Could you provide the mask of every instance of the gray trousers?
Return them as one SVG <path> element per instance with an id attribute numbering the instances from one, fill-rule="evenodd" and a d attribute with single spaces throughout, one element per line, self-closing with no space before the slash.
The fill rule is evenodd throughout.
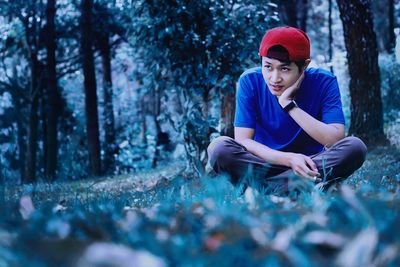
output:
<path id="1" fill-rule="evenodd" d="M 224 136 L 220 136 L 212 141 L 207 150 L 208 154 L 209 163 L 216 173 L 228 173 L 234 185 L 240 184 L 261 186 L 265 190 L 271 193 L 280 193 L 289 191 L 291 178 L 295 176 L 294 172 L 289 168 L 285 166 L 275 165 L 270 164 L 250 152 L 243 146 L 230 137 Z M 331 146 L 316 154 L 309 156 L 315 163 L 323 181 L 328 185 L 332 182 L 345 179 L 362 166 L 365 160 L 367 149 L 364 143 L 358 137 L 346 137 Z"/>

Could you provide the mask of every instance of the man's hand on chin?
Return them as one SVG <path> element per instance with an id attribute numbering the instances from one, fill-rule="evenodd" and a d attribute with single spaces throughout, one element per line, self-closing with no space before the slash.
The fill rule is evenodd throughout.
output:
<path id="1" fill-rule="evenodd" d="M 293 99 L 302 82 L 303 81 L 305 76 L 304 71 L 302 71 L 302 73 L 295 83 L 289 87 L 279 96 L 278 97 L 279 104 L 283 107 L 284 107 L 290 103 Z"/>

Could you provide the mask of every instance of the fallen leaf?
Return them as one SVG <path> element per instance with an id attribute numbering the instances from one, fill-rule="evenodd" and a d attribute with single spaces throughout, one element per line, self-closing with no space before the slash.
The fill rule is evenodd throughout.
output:
<path id="1" fill-rule="evenodd" d="M 205 241 L 204 246 L 207 251 L 214 251 L 218 249 L 221 245 L 223 240 L 225 239 L 225 235 L 221 232 L 216 232 L 207 237 Z"/>
<path id="2" fill-rule="evenodd" d="M 94 243 L 88 247 L 85 251 L 83 255 L 78 261 L 77 266 L 80 267 L 98 267 L 105 266 L 128 267 L 165 267 L 167 266 L 165 262 L 162 258 L 156 256 L 147 251 L 142 250 L 136 251 L 126 246 L 120 244 L 106 243 L 98 242 L 100 243 Z"/>
<path id="3" fill-rule="evenodd" d="M 263 246 L 267 245 L 270 241 L 268 240 L 267 235 L 261 228 L 257 227 L 250 229 L 250 233 L 253 239 L 259 244 Z"/>
<path id="4" fill-rule="evenodd" d="M 372 266 L 372 262 L 375 251 L 378 241 L 378 233 L 376 229 L 372 227 L 368 227 L 357 234 L 348 244 L 344 246 L 341 252 L 338 256 L 336 261 L 338 266 L 349 267 Z"/>
<path id="5" fill-rule="evenodd" d="M 32 200 L 30 196 L 23 196 L 20 200 L 20 206 L 19 210 L 22 217 L 22 218 L 26 220 L 30 218 L 30 217 L 35 210 Z"/>
<path id="6" fill-rule="evenodd" d="M 346 241 L 346 238 L 338 234 L 326 231 L 319 231 L 315 230 L 317 231 L 312 231 L 306 234 L 303 239 L 304 242 L 316 245 L 322 245 L 334 248 L 338 248 L 343 246 Z"/>

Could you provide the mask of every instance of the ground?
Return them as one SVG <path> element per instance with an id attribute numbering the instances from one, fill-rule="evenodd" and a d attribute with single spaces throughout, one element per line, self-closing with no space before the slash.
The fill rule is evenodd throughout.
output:
<path id="1" fill-rule="evenodd" d="M 184 164 L 176 163 L 151 171 L 133 175 L 106 177 L 101 179 L 3 188 L 1 204 L 0 231 L 0 266 L 214 266 L 320 266 L 400 266 L 400 260 L 400 213 L 400 151 L 393 147 L 383 146 L 370 151 L 362 168 L 345 181 L 339 189 L 326 193 L 319 191 L 306 181 L 303 187 L 304 192 L 294 198 L 261 195 L 254 190 L 247 190 L 242 196 L 240 188 L 233 188 L 225 177 L 207 178 L 195 178 L 186 172 Z"/>

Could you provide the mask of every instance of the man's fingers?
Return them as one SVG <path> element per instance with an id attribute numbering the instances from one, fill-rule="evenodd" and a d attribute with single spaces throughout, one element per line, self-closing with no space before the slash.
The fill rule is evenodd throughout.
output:
<path id="1" fill-rule="evenodd" d="M 319 178 L 319 173 L 317 173 L 317 176 L 314 172 L 310 171 L 309 173 L 302 172 L 298 174 L 297 175 L 305 178 L 312 181 L 313 182 L 320 182 L 321 180 L 321 178 Z"/>
<path id="2" fill-rule="evenodd" d="M 308 167 L 305 163 L 304 165 L 299 167 L 302 168 L 299 171 L 300 175 L 304 177 L 311 178 L 317 175 L 318 173 L 313 171 L 310 169 Z"/>
<path id="3" fill-rule="evenodd" d="M 297 159 L 298 160 L 293 162 L 292 168 L 293 172 L 298 176 L 300 176 L 308 179 L 314 182 L 318 182 L 322 180 L 318 177 L 320 177 L 320 174 L 315 163 L 312 159 L 307 156 L 303 155 L 298 155 Z"/>
<path id="4" fill-rule="evenodd" d="M 304 70 L 297 81 L 297 87 L 299 87 L 305 76 L 304 72 Z"/>
<path id="5" fill-rule="evenodd" d="M 299 166 L 299 168 L 297 170 L 298 175 L 306 178 L 310 179 L 315 182 L 316 181 L 321 180 L 318 177 L 320 176 L 319 172 L 315 171 L 312 170 L 308 168 L 308 166 L 304 164 L 303 166 Z"/>
<path id="6" fill-rule="evenodd" d="M 295 171 L 295 174 L 301 177 L 311 178 L 312 177 L 308 175 L 306 171 L 305 173 L 303 170 L 299 170 Z"/>
<path id="7" fill-rule="evenodd" d="M 307 164 L 313 171 L 318 173 L 318 171 L 317 167 L 315 163 L 311 158 L 307 157 L 306 156 L 306 160 Z"/>

